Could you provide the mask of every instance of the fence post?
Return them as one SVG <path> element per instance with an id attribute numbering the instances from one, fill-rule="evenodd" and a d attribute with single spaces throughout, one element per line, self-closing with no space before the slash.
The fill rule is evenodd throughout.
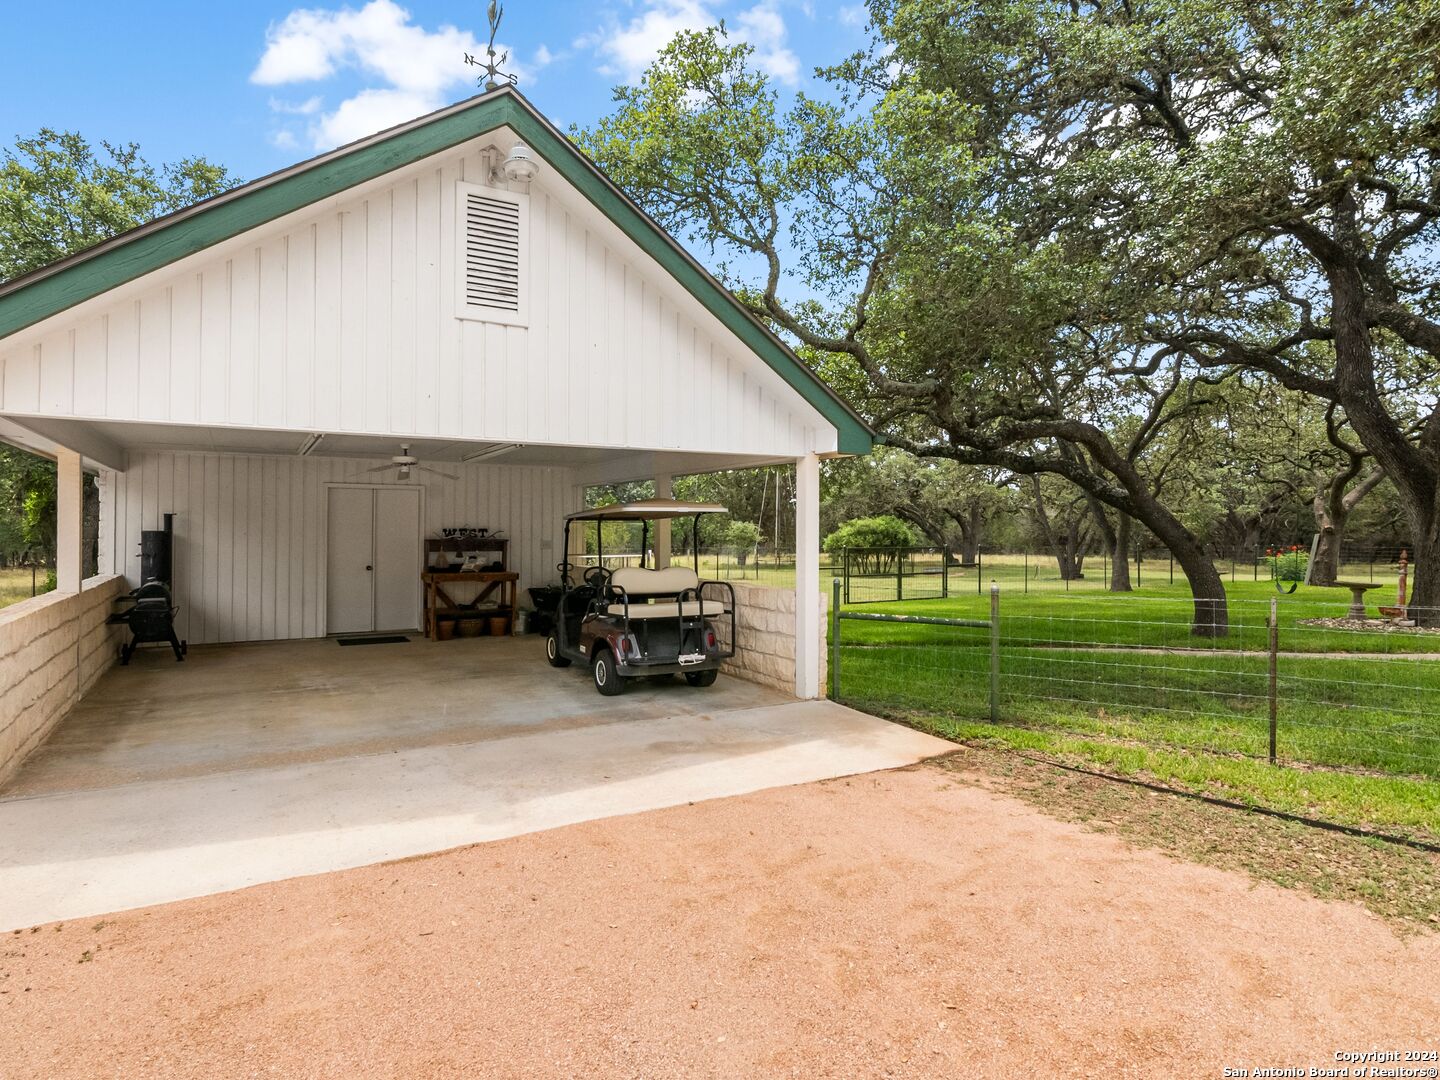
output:
<path id="1" fill-rule="evenodd" d="M 1142 551 L 1138 543 L 1136 546 L 1136 586 L 1142 586 Z"/>
<path id="2" fill-rule="evenodd" d="M 896 567 L 897 601 L 903 600 L 903 589 L 904 561 L 905 549 L 896 549 Z"/>
<path id="3" fill-rule="evenodd" d="M 850 574 L 850 561 L 849 548 L 845 547 L 841 549 L 842 565 L 842 572 L 844 579 L 844 598 L 846 603 L 851 602 Z"/>
<path id="4" fill-rule="evenodd" d="M 1028 594 L 1029 575 L 1028 558 L 1028 545 L 1023 554 L 1024 562 L 1023 566 L 1024 572 L 1024 592 Z"/>
<path id="5" fill-rule="evenodd" d="M 983 553 L 977 548 L 976 556 L 977 584 L 977 595 L 981 594 L 982 590 L 983 564 Z"/>
<path id="6" fill-rule="evenodd" d="M 838 701 L 840 692 L 841 622 L 840 616 L 841 602 L 841 579 L 837 577 L 832 579 L 831 642 L 831 699 Z"/>
<path id="7" fill-rule="evenodd" d="M 990 601 L 990 716 L 991 724 L 999 722 L 999 680 L 1000 658 L 999 650 L 1000 636 L 999 622 L 1000 594 L 998 583 L 992 580 Z"/>
<path id="8" fill-rule="evenodd" d="M 1271 596 L 1270 601 L 1268 623 L 1268 709 L 1269 731 L 1269 760 L 1272 765 L 1277 761 L 1278 677 L 1278 598 Z"/>
<path id="9" fill-rule="evenodd" d="M 948 584 L 949 573 L 951 554 L 951 549 L 947 546 L 942 547 L 942 598 L 948 598 L 949 593 Z"/>

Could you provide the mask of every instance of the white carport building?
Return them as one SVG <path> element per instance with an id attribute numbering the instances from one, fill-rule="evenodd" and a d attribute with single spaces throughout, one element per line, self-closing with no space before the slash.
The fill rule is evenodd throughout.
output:
<path id="1" fill-rule="evenodd" d="M 193 644 L 321 638 L 342 631 L 418 629 L 423 540 L 457 524 L 504 530 L 521 588 L 554 581 L 561 522 L 591 484 L 654 478 L 660 496 L 674 475 L 787 462 L 797 467 L 797 591 L 741 636 L 740 673 L 754 645 L 754 675 L 806 699 L 823 695 L 823 602 L 818 583 L 819 460 L 869 451 L 872 432 L 835 394 L 511 88 L 499 89 L 303 163 L 137 229 L 0 288 L 0 437 L 59 462 L 58 593 L 0 612 L 0 777 L 39 742 L 115 657 L 115 630 L 102 625 L 114 596 L 139 584 L 139 534 L 175 514 L 174 590 L 181 636 Z M 84 471 L 100 473 L 99 576 L 81 582 L 81 488 Z M 339 565 L 337 544 L 372 531 L 370 567 Z M 456 476 L 372 470 L 404 447 L 420 462 Z"/>

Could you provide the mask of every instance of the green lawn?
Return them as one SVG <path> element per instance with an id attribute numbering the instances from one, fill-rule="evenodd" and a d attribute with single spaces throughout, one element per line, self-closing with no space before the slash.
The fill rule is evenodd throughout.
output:
<path id="1" fill-rule="evenodd" d="M 1305 620 L 1343 616 L 1349 604 L 1349 590 L 1300 586 L 1294 595 L 1280 595 L 1269 582 L 1227 585 L 1230 630 L 1224 637 L 1206 638 L 1192 634 L 1193 602 L 1185 585 L 1155 584 L 1124 595 L 1094 590 L 1068 594 L 1052 591 L 1022 593 L 1001 584 L 1000 592 L 1001 618 L 1007 644 L 1073 643 L 1264 652 L 1270 599 L 1277 598 L 1281 652 L 1440 653 L 1440 634 L 1388 633 L 1320 628 L 1303 625 Z M 988 587 L 984 593 L 951 594 L 951 598 L 847 605 L 855 611 L 984 619 L 990 614 Z M 924 642 L 928 636 L 925 627 L 849 623 L 846 627 L 846 641 Z M 1374 614 L 1376 593 L 1370 594 L 1369 610 Z"/>
<path id="2" fill-rule="evenodd" d="M 0 568 L 0 608 L 30 598 L 32 594 L 32 572 L 29 568 L 13 569 Z M 38 587 L 43 590 L 47 573 L 43 570 L 38 572 L 36 580 Z"/>
<path id="3" fill-rule="evenodd" d="M 1221 639 L 1195 638 L 1190 633 L 1191 604 L 1179 586 L 1150 586 L 1132 595 L 1001 592 L 1000 726 L 989 725 L 989 639 L 987 630 L 843 621 L 840 696 L 847 703 L 955 738 L 995 738 L 1019 748 L 1040 749 L 1126 773 L 1143 774 L 1246 802 L 1342 821 L 1440 836 L 1440 651 L 1440 636 L 1305 628 L 1301 620 L 1343 612 L 1332 590 L 1305 589 L 1279 600 L 1281 653 L 1344 655 L 1281 655 L 1277 667 L 1277 750 L 1284 769 L 1268 765 L 1269 679 L 1265 621 L 1273 586 L 1241 582 L 1230 588 L 1232 631 Z M 853 611 L 968 618 L 987 618 L 990 598 L 971 595 L 936 601 L 857 605 Z"/>

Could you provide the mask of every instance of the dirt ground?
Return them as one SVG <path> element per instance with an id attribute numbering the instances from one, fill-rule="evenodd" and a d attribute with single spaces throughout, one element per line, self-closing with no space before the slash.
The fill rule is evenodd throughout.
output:
<path id="1" fill-rule="evenodd" d="M 759 793 L 560 829 L 414 860 L 313 877 L 8 936 L 0 947 L 0 1075 L 7 1077 L 960 1076 L 1220 1076 L 1224 1067 L 1332 1066 L 1336 1051 L 1440 1048 L 1440 934 L 1398 933 L 1356 904 L 1326 902 L 1224 870 L 1187 863 L 1057 819 L 969 779 L 951 762 Z"/>

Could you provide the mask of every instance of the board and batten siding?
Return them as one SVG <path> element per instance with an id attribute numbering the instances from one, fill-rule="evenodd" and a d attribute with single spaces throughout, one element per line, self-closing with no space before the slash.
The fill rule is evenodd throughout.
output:
<path id="1" fill-rule="evenodd" d="M 488 157 L 477 140 L 196 254 L 19 332 L 0 344 L 0 413 L 281 429 L 790 457 L 835 449 L 836 430 L 643 251 L 552 169 L 530 186 L 524 279 L 526 327 L 457 318 L 457 182 L 488 183 Z"/>
<path id="2" fill-rule="evenodd" d="M 511 568 L 519 572 L 521 588 L 553 580 L 563 516 L 579 507 L 584 494 L 574 486 L 570 472 L 562 468 L 447 463 L 439 467 L 460 477 L 457 482 L 431 475 L 402 482 L 389 473 L 365 475 L 365 470 L 381 462 L 371 459 L 156 452 L 136 452 L 126 473 L 102 473 L 100 563 L 103 573 L 123 574 L 133 586 L 139 583 L 140 530 L 162 528 L 162 513 L 175 512 L 174 588 L 180 636 L 195 644 L 316 637 L 325 634 L 326 485 L 335 483 L 406 484 L 422 488 L 424 535 L 436 537 L 444 526 L 483 526 L 511 537 Z"/>

